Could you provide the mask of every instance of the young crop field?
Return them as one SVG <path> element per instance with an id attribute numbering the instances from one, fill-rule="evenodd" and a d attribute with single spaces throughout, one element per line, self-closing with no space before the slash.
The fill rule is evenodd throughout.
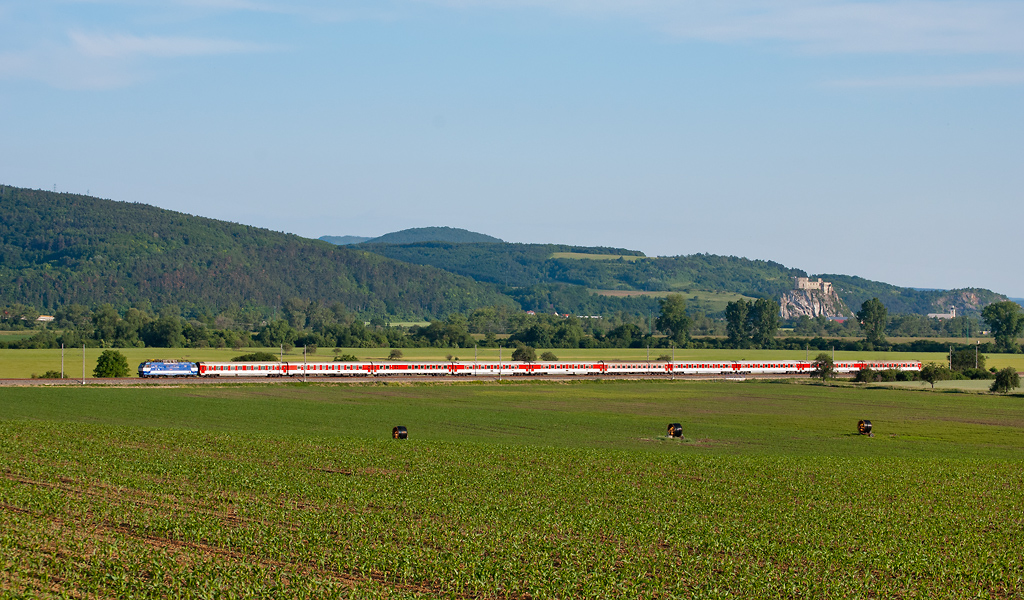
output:
<path id="1" fill-rule="evenodd" d="M 1014 598 L 1024 596 L 1024 397 L 788 384 L 667 381 L 426 385 L 236 385 L 164 388 L 16 388 L 0 394 L 0 597 L 354 598 L 824 598 L 875 597 Z M 663 438 L 670 422 L 683 423 L 685 440 Z M 873 421 L 875 437 L 854 434 L 859 418 Z M 409 427 L 409 440 L 389 439 L 394 425 Z"/>

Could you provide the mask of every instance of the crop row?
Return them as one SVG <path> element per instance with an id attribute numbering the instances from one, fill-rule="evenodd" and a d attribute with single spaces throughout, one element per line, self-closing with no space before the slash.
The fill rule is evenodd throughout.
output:
<path id="1" fill-rule="evenodd" d="M 30 422 L 0 422 L 0 547 L 3 589 L 26 596 L 234 598 L 249 597 L 481 597 L 512 598 L 689 597 L 1019 597 L 1024 594 L 1024 481 L 1019 462 L 1005 460 L 720 456 L 571 448 L 562 449 L 421 441 L 394 442 L 269 436 Z"/>

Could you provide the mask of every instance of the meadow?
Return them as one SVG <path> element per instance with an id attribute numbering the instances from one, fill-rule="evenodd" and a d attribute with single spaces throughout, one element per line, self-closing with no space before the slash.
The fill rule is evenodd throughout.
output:
<path id="1" fill-rule="evenodd" d="M 635 361 L 654 360 L 663 355 L 679 360 L 813 360 L 818 351 L 727 349 L 681 350 L 633 348 L 609 348 L 605 349 L 550 349 L 561 361 Z M 154 359 L 182 359 L 192 361 L 229 361 L 234 357 L 256 351 L 265 351 L 280 355 L 279 349 L 268 348 L 216 349 L 170 348 L 127 348 L 118 350 L 127 356 L 131 376 L 137 376 L 137 367 L 141 362 Z M 0 349 L 0 379 L 25 378 L 51 370 L 61 371 L 61 349 L 27 350 Z M 499 348 L 414 348 L 401 349 L 405 361 L 443 361 L 450 355 L 461 360 L 498 360 Z M 947 364 L 947 353 L 849 352 L 835 351 L 836 360 L 870 359 L 887 360 L 916 360 Z M 81 378 L 83 370 L 83 352 L 81 348 L 70 348 L 64 351 L 64 373 L 69 378 Z M 1024 354 L 989 354 L 987 366 L 1000 368 L 1011 366 L 1024 373 Z M 341 348 L 339 354 L 352 354 L 361 360 L 386 361 L 391 348 Z M 85 369 L 87 377 L 91 375 L 102 349 L 88 347 L 85 351 Z M 317 353 L 306 356 L 309 361 L 331 361 L 335 355 L 333 348 L 318 348 Z M 299 362 L 303 360 L 302 348 L 296 348 L 283 354 L 284 361 Z M 500 351 L 501 358 L 508 360 L 513 350 L 506 347 Z M 546 349 L 537 349 L 539 355 Z"/>
<path id="2" fill-rule="evenodd" d="M 1024 453 L 1024 397 L 783 383 L 610 381 L 573 383 L 335 384 L 235 385 L 163 388 L 12 388 L 0 394 L 0 589 L 9 597 L 372 598 L 662 598 L 1019 597 L 1024 594 Z M 670 422 L 683 423 L 685 440 L 663 438 Z M 873 421 L 875 437 L 854 434 L 859 418 Z M 394 425 L 409 427 L 409 440 L 389 439 Z"/>

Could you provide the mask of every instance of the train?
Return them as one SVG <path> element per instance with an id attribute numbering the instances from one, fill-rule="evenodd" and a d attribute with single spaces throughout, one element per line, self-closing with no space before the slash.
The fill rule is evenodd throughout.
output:
<path id="1" fill-rule="evenodd" d="M 246 377 L 307 377 L 461 376 L 509 377 L 539 375 L 623 376 L 647 375 L 716 376 L 769 375 L 796 375 L 812 373 L 816 368 L 812 361 L 775 360 L 755 361 L 625 361 L 621 362 L 565 361 L 525 362 L 503 361 L 458 361 L 424 362 L 386 361 L 347 362 L 333 361 L 292 362 L 198 362 L 153 360 L 139 364 L 139 377 L 196 377 L 219 378 Z M 865 368 L 876 370 L 921 371 L 921 361 L 834 361 L 836 374 L 853 374 Z"/>

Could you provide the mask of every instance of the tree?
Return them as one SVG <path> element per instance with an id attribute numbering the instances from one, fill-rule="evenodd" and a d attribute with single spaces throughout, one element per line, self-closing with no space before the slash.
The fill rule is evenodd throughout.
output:
<path id="1" fill-rule="evenodd" d="M 865 333 L 865 341 L 872 347 L 886 345 L 885 331 L 888 318 L 887 313 L 887 309 L 877 297 L 866 301 L 862 305 L 861 310 L 857 312 L 857 316 Z"/>
<path id="2" fill-rule="evenodd" d="M 98 359 L 96 367 L 94 370 L 94 377 L 101 378 L 128 377 L 128 365 L 126 356 L 115 350 L 105 350 Z"/>
<path id="3" fill-rule="evenodd" d="M 996 373 L 995 380 L 990 388 L 990 392 L 1003 393 L 1008 392 L 1015 388 L 1020 387 L 1020 378 L 1015 368 L 1007 367 Z"/>
<path id="4" fill-rule="evenodd" d="M 551 362 L 558 361 L 557 356 L 553 352 L 549 351 L 545 351 L 545 352 L 541 354 L 541 360 L 547 362 Z"/>
<path id="5" fill-rule="evenodd" d="M 952 351 L 951 364 L 952 371 L 961 372 L 975 369 L 984 370 L 986 367 L 986 357 L 976 349 L 963 349 Z"/>
<path id="6" fill-rule="evenodd" d="M 659 301 L 661 314 L 656 321 L 656 327 L 660 330 L 667 333 L 669 337 L 678 347 L 683 347 L 688 343 L 691 320 L 686 312 L 686 302 L 681 294 L 671 294 Z"/>
<path id="7" fill-rule="evenodd" d="M 1015 341 L 1024 331 L 1024 314 L 1019 304 L 1010 301 L 991 303 L 982 310 L 982 316 L 991 328 L 997 349 L 1001 352 L 1012 353 L 1020 352 L 1020 348 Z"/>
<path id="8" fill-rule="evenodd" d="M 774 337 L 780 323 L 780 305 L 773 300 L 765 298 L 759 298 L 754 302 L 749 311 L 749 325 L 748 329 L 751 333 L 754 343 L 763 348 L 771 348 L 774 344 Z"/>
<path id="9" fill-rule="evenodd" d="M 514 352 L 512 356 L 513 360 L 523 362 L 536 362 L 536 352 L 534 348 L 523 344 L 519 344 Z"/>
<path id="10" fill-rule="evenodd" d="M 403 352 L 399 349 L 395 348 L 396 349 L 392 349 L 389 355 L 389 360 L 401 360 L 404 356 Z"/>
<path id="11" fill-rule="evenodd" d="M 934 363 L 928 363 L 927 365 L 923 366 L 920 372 L 920 378 L 925 381 L 931 384 L 932 390 L 937 381 L 947 380 L 951 377 L 951 373 L 948 368 Z"/>
<path id="12" fill-rule="evenodd" d="M 744 348 L 748 346 L 750 337 L 748 315 L 751 306 L 745 300 L 741 299 L 735 302 L 729 302 L 726 307 L 725 312 L 727 323 L 726 329 L 729 343 L 733 348 Z"/>
<path id="13" fill-rule="evenodd" d="M 823 382 L 833 377 L 834 376 L 835 368 L 834 362 L 831 356 L 827 353 L 819 353 L 816 357 L 812 364 L 813 368 L 812 375 L 815 377 L 821 378 Z"/>

